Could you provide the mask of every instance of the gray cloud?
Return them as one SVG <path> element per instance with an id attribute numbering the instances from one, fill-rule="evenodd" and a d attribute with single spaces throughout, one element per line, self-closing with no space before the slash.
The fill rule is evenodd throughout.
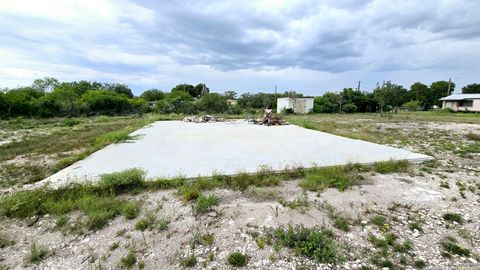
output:
<path id="1" fill-rule="evenodd" d="M 279 77 L 298 69 L 314 77 L 297 82 L 293 79 L 287 82 L 305 88 L 324 83 L 333 85 L 331 76 L 341 79 L 352 72 L 369 80 L 376 76 L 401 72 L 403 81 L 407 77 L 404 73 L 410 70 L 413 78 L 422 73 L 430 78 L 450 73 L 460 74 L 465 83 L 475 79 L 465 70 L 479 69 L 475 63 L 480 60 L 480 27 L 480 3 L 472 0 L 448 1 L 389 1 L 385 0 L 357 1 L 274 1 L 134 1 L 123 0 L 119 2 L 89 1 L 73 4 L 61 4 L 45 1 L 43 6 L 31 7 L 36 1 L 26 1 L 15 6 L 0 3 L 0 55 L 6 55 L 0 61 L 0 84 L 10 84 L 14 81 L 28 81 L 39 75 L 50 75 L 68 79 L 118 80 L 145 88 L 159 84 L 169 85 L 189 80 L 211 81 L 220 87 L 226 87 L 230 81 L 249 79 L 250 83 L 283 80 Z M 69 70 L 61 72 L 62 66 Z M 388 78 L 376 78 L 380 81 Z"/>

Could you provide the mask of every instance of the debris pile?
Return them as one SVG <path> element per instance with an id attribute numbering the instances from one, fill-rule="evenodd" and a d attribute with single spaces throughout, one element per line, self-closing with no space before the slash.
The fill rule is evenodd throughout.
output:
<path id="1" fill-rule="evenodd" d="M 254 124 L 263 125 L 268 125 L 266 126 L 275 125 L 287 125 L 288 123 L 286 122 L 280 117 L 276 115 L 274 115 L 271 109 L 266 109 L 264 114 L 263 118 L 259 119 L 255 119 L 252 121 Z"/>
<path id="2" fill-rule="evenodd" d="M 223 118 L 218 118 L 214 116 L 208 115 L 204 115 L 202 116 L 190 116 L 184 117 L 183 121 L 186 122 L 198 123 L 217 122 L 223 122 L 226 120 Z"/>

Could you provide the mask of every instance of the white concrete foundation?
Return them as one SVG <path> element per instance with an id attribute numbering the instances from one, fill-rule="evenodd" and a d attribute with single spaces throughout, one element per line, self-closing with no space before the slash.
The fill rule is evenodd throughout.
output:
<path id="1" fill-rule="evenodd" d="M 94 153 L 88 157 L 56 173 L 45 180 L 57 186 L 71 181 L 94 180 L 101 174 L 121 171 L 130 168 L 143 168 L 147 173 L 147 178 L 165 177 L 170 178 L 182 175 L 188 177 L 207 176 L 216 173 L 232 175 L 241 172 L 257 172 L 260 166 L 266 165 L 275 170 L 281 170 L 288 166 L 305 166 L 303 167 L 341 165 L 349 163 L 372 163 L 377 161 L 406 159 L 413 161 L 430 160 L 429 156 L 391 147 L 333 135 L 292 125 L 271 127 L 249 124 L 244 121 L 213 123 L 187 123 L 179 121 L 160 121 L 131 133 L 140 137 L 133 142 L 110 145 Z"/>

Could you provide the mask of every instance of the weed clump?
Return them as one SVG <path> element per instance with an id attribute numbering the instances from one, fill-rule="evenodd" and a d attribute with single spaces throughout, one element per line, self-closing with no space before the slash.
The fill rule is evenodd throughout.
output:
<path id="1" fill-rule="evenodd" d="M 286 247 L 294 249 L 299 253 L 306 256 L 311 259 L 314 259 L 322 263 L 335 263 L 338 259 L 339 249 L 338 245 L 334 240 L 334 235 L 332 231 L 320 227 L 306 228 L 302 226 L 293 227 L 291 224 L 286 229 L 282 228 L 278 228 L 272 231 L 267 231 L 266 238 L 267 236 L 267 242 L 275 242 L 275 246 Z"/>
<path id="2" fill-rule="evenodd" d="M 125 204 L 122 210 L 122 214 L 128 219 L 133 219 L 137 217 L 139 212 L 140 212 L 140 203 L 135 201 L 130 201 L 126 203 Z"/>
<path id="3" fill-rule="evenodd" d="M 475 133 L 470 132 L 466 134 L 465 137 L 470 140 L 475 141 L 480 141 L 480 134 L 477 134 Z"/>
<path id="4" fill-rule="evenodd" d="M 131 268 L 136 264 L 137 260 L 135 253 L 131 250 L 130 250 L 126 256 L 121 258 L 121 266 L 125 267 L 126 268 Z"/>
<path id="5" fill-rule="evenodd" d="M 180 266 L 185 267 L 183 268 L 188 268 L 193 267 L 197 264 L 197 260 L 195 256 L 193 254 L 185 258 L 181 258 L 180 261 Z"/>
<path id="6" fill-rule="evenodd" d="M 380 228 L 383 228 L 385 224 L 389 224 L 387 222 L 387 217 L 383 215 L 376 215 L 369 221 L 373 224 Z"/>
<path id="7" fill-rule="evenodd" d="M 246 265 L 247 263 L 247 257 L 243 254 L 239 252 L 233 252 L 228 256 L 228 260 L 227 258 L 229 264 L 235 267 L 242 267 Z"/>
<path id="8" fill-rule="evenodd" d="M 464 248 L 458 245 L 458 242 L 454 237 L 450 236 L 446 236 L 440 243 L 441 246 L 444 252 L 443 256 L 451 256 L 451 254 L 454 254 L 467 257 L 470 256 L 471 252 L 468 248 Z"/>
<path id="9" fill-rule="evenodd" d="M 145 182 L 145 172 L 140 169 L 135 168 L 133 169 L 129 169 L 119 172 L 112 173 L 106 174 L 101 175 L 98 184 L 100 188 L 117 193 L 121 193 L 136 188 L 144 186 Z"/>
<path id="10" fill-rule="evenodd" d="M 341 191 L 345 190 L 351 186 L 356 184 L 364 178 L 356 171 L 350 170 L 347 167 L 335 166 L 333 167 L 318 168 L 306 172 L 305 179 L 300 182 L 300 186 L 305 189 L 312 191 L 320 191 L 326 188 L 332 187 L 337 189 Z"/>
<path id="11" fill-rule="evenodd" d="M 38 263 L 44 259 L 48 256 L 48 250 L 45 248 L 41 246 L 39 246 L 34 240 L 31 245 L 28 253 L 25 259 L 27 263 Z"/>
<path id="12" fill-rule="evenodd" d="M 15 241 L 10 239 L 2 234 L 0 234 L 0 248 L 4 248 L 8 246 L 14 245 L 15 243 Z"/>
<path id="13" fill-rule="evenodd" d="M 375 171 L 384 174 L 396 172 L 408 172 L 409 167 L 410 163 L 406 160 L 398 160 L 400 161 L 388 160 L 390 161 L 386 161 L 376 162 L 374 166 Z"/>
<path id="14" fill-rule="evenodd" d="M 443 219 L 447 221 L 456 222 L 460 224 L 463 224 L 463 219 L 461 215 L 457 213 L 446 213 L 442 216 L 443 218 Z"/>
<path id="15" fill-rule="evenodd" d="M 155 216 L 152 214 L 150 214 L 145 217 L 139 220 L 135 225 L 135 229 L 137 230 L 144 231 L 148 229 L 152 229 L 157 221 Z"/>
<path id="16" fill-rule="evenodd" d="M 219 203 L 219 198 L 215 195 L 213 194 L 209 196 L 206 196 L 202 194 L 197 199 L 193 207 L 193 212 L 196 214 L 200 214 L 205 213 L 210 211 L 212 207 L 218 205 Z"/>
<path id="17" fill-rule="evenodd" d="M 136 139 L 136 136 L 129 135 L 129 131 L 125 130 L 118 130 L 120 131 L 115 131 L 109 132 L 100 136 L 96 138 L 96 143 L 97 145 L 102 146 L 108 145 L 114 143 L 120 143 L 130 141 Z"/>

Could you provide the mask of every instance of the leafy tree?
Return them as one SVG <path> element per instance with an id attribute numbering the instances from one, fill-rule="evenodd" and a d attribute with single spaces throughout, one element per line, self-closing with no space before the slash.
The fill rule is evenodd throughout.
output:
<path id="1" fill-rule="evenodd" d="M 128 99 L 125 95 L 117 93 L 113 91 L 103 90 L 89 90 L 82 96 L 81 101 L 85 103 L 88 109 L 87 113 L 105 114 L 109 115 L 118 114 L 123 114 L 129 112 L 130 106 Z"/>
<path id="2" fill-rule="evenodd" d="M 403 86 L 394 84 L 390 81 L 385 81 L 382 86 L 378 86 L 373 90 L 374 97 L 378 103 L 380 107 L 380 111 L 382 112 L 390 107 L 395 108 L 399 107 L 404 103 L 407 98 L 407 90 Z"/>
<path id="3" fill-rule="evenodd" d="M 191 92 L 190 91 L 190 95 L 194 97 L 199 97 L 210 92 L 208 87 L 204 84 L 197 84 L 193 93 Z"/>
<path id="4" fill-rule="evenodd" d="M 428 86 L 424 84 L 419 82 L 416 82 L 410 86 L 410 89 L 408 93 L 408 99 L 414 101 L 419 101 L 419 106 L 424 107 L 422 108 L 427 109 L 433 106 L 433 100 L 429 98 L 431 92 L 429 87 Z"/>
<path id="5" fill-rule="evenodd" d="M 462 93 L 465 94 L 480 93 L 480 84 L 476 83 L 474 83 L 463 87 L 462 89 Z"/>
<path id="6" fill-rule="evenodd" d="M 32 117 L 37 113 L 38 105 L 38 99 L 44 94 L 33 87 L 22 87 L 20 88 L 10 90 L 4 94 L 5 102 L 4 101 L 5 110 L 1 115 L 7 116 L 24 115 Z"/>
<path id="7" fill-rule="evenodd" d="M 198 92 L 197 94 L 197 90 L 193 85 L 187 84 L 181 84 L 177 85 L 173 88 L 172 88 L 171 92 L 184 92 L 188 94 L 192 97 L 197 97 L 199 96 L 201 92 Z"/>
<path id="8" fill-rule="evenodd" d="M 227 90 L 229 91 L 225 91 L 223 95 L 228 99 L 236 99 L 237 95 L 237 93 L 236 92 L 232 90 Z"/>
<path id="9" fill-rule="evenodd" d="M 342 106 L 342 111 L 346 113 L 355 113 L 357 110 L 357 106 L 355 104 L 351 103 L 348 103 Z"/>
<path id="10" fill-rule="evenodd" d="M 165 97 L 165 93 L 157 89 L 151 89 L 143 92 L 140 96 L 142 98 L 148 101 L 154 101 L 163 99 Z"/>
<path id="11" fill-rule="evenodd" d="M 115 92 L 115 93 L 123 95 L 127 97 L 128 98 L 133 98 L 133 94 L 131 90 L 127 85 L 118 83 L 107 83 L 103 86 L 106 90 Z"/>
<path id="12" fill-rule="evenodd" d="M 243 93 L 238 99 L 238 105 L 243 108 L 251 108 L 260 109 L 265 108 L 269 106 L 275 107 L 277 102 L 275 98 L 275 94 L 263 93 L 258 93 L 254 94 L 248 93 Z"/>
<path id="13" fill-rule="evenodd" d="M 417 100 L 411 100 L 413 101 L 409 101 L 402 105 L 408 110 L 411 111 L 416 111 L 420 106 L 421 108 L 421 102 Z"/>
<path id="14" fill-rule="evenodd" d="M 455 88 L 455 83 L 451 81 L 450 89 L 450 93 L 449 92 L 448 90 L 449 86 L 449 82 L 447 81 L 436 81 L 431 84 L 430 88 L 430 92 L 427 99 L 429 105 L 431 106 L 435 105 L 439 105 L 442 103 L 438 100 L 441 98 L 449 95 L 451 93 L 453 93 Z"/>
<path id="15" fill-rule="evenodd" d="M 40 92 L 45 92 L 53 90 L 57 85 L 58 87 L 59 82 L 56 78 L 50 77 L 45 77 L 42 79 L 35 79 L 32 85 L 32 88 Z"/>
<path id="16" fill-rule="evenodd" d="M 334 93 L 330 92 L 326 92 L 321 96 L 315 97 L 314 100 L 314 106 L 313 111 L 317 113 L 334 113 L 339 112 L 339 103 L 338 105 L 339 94 Z"/>
<path id="17" fill-rule="evenodd" d="M 54 108 L 57 109 L 59 114 L 62 115 L 71 116 L 78 115 L 80 111 L 80 104 L 79 95 L 76 88 L 68 84 L 62 84 L 55 88 L 52 93 L 47 95 L 54 100 Z"/>
<path id="18" fill-rule="evenodd" d="M 228 107 L 227 98 L 217 93 L 210 93 L 203 95 L 197 102 L 198 108 L 202 111 L 209 113 L 223 113 L 227 111 Z"/>

